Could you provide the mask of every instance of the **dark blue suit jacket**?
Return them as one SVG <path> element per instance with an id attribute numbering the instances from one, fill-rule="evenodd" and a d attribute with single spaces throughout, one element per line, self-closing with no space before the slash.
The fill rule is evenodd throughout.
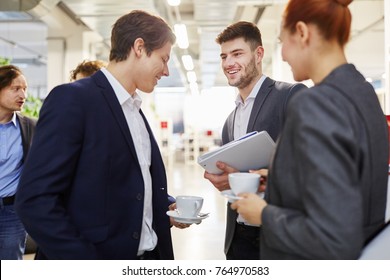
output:
<path id="1" fill-rule="evenodd" d="M 124 114 L 113 90 L 103 73 L 99 71 L 91 77 L 72 83 L 58 86 L 49 94 L 42 108 L 30 153 L 22 174 L 16 198 L 16 209 L 28 232 L 37 243 L 45 257 L 52 259 L 132 259 L 136 258 L 140 237 L 143 214 L 144 184 L 134 145 Z M 173 254 L 169 219 L 166 213 L 168 209 L 167 188 L 165 170 L 159 149 L 147 122 L 141 111 L 150 136 L 152 155 L 151 167 L 153 196 L 153 227 L 158 237 L 157 251 L 162 259 L 173 259 Z"/>

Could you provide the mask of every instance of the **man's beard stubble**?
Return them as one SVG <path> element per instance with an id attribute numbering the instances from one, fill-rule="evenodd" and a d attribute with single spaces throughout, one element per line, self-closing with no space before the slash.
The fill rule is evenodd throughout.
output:
<path id="1" fill-rule="evenodd" d="M 240 78 L 237 82 L 233 83 L 229 83 L 230 86 L 233 86 L 239 88 L 237 89 L 242 89 L 247 87 L 254 79 L 256 77 L 259 75 L 259 72 L 257 68 L 256 67 L 255 60 L 254 56 L 253 58 L 249 63 L 246 68 L 245 74 L 242 76 Z"/>

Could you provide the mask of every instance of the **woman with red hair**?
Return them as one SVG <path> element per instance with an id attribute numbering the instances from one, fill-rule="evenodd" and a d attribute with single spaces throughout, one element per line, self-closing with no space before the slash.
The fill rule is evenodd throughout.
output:
<path id="1" fill-rule="evenodd" d="M 260 251 L 262 259 L 357 259 L 366 243 L 375 232 L 383 226 L 385 219 L 388 159 L 388 138 L 386 121 L 374 89 L 354 66 L 348 63 L 343 49 L 349 38 L 351 23 L 351 14 L 348 6 L 352 0 L 289 0 L 284 13 L 280 35 L 283 60 L 287 61 L 291 67 L 295 80 L 300 81 L 311 79 L 315 85 L 298 93 L 289 101 L 286 121 L 270 168 L 265 196 L 264 200 L 253 194 L 243 194 L 244 199 L 239 200 L 232 205 L 247 221 L 261 225 L 261 236 Z"/>

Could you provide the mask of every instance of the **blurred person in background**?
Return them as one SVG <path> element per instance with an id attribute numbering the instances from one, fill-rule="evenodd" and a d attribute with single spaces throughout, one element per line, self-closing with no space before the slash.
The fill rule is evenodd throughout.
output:
<path id="1" fill-rule="evenodd" d="M 99 70 L 103 67 L 106 67 L 107 63 L 103 61 L 99 60 L 85 60 L 80 63 L 79 63 L 75 69 L 71 71 L 70 79 L 71 81 L 75 81 L 90 76 Z"/>
<path id="2" fill-rule="evenodd" d="M 357 259 L 367 241 L 384 225 L 388 174 L 388 130 L 386 120 L 373 87 L 355 67 L 347 62 L 344 49 L 350 36 L 351 24 L 351 14 L 348 6 L 352 0 L 290 0 L 284 12 L 280 36 L 283 60 L 287 61 L 291 67 L 295 80 L 300 81 L 311 79 L 315 86 L 297 93 L 288 104 L 286 122 L 280 137 L 272 164 L 269 171 L 268 182 L 264 199 L 251 194 L 243 194 L 243 199 L 237 201 L 231 206 L 250 222 L 261 225 L 261 235 L 260 250 L 262 259 Z"/>
<path id="3" fill-rule="evenodd" d="M 21 115 L 20 112 L 27 98 L 27 82 L 25 77 L 20 69 L 13 65 L 0 66 L 0 260 L 22 260 L 24 252 L 27 234 L 23 225 L 16 213 L 14 207 L 15 194 L 18 186 L 20 176 L 31 144 L 36 122 L 34 119 Z"/>

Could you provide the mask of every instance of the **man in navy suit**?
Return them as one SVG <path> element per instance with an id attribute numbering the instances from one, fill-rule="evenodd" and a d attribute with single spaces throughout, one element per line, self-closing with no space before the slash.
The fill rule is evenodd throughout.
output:
<path id="1" fill-rule="evenodd" d="M 238 88 L 238 93 L 236 101 L 236 107 L 228 117 L 224 125 L 222 133 L 222 140 L 223 144 L 239 138 L 250 131 L 267 131 L 272 138 L 276 141 L 284 122 L 287 103 L 292 94 L 306 87 L 302 84 L 290 84 L 273 80 L 262 74 L 262 63 L 264 52 L 260 30 L 253 23 L 241 21 L 229 26 L 219 34 L 216 40 L 221 47 L 221 65 L 230 85 Z M 225 252 L 227 259 L 260 259 L 259 243 L 260 235 L 260 228 L 249 223 L 230 208 L 230 202 L 227 206 L 227 219 L 225 243 Z M 205 172 L 204 177 L 209 180 L 219 191 L 230 189 L 228 181 L 228 174 L 237 171 L 224 163 L 218 162 L 218 167 L 225 172 L 219 176 Z M 265 175 L 267 170 L 255 171 L 261 172 Z"/>
<path id="2" fill-rule="evenodd" d="M 144 115 L 140 109 L 141 101 L 136 89 L 148 93 L 152 92 L 160 78 L 169 75 L 168 62 L 175 36 L 164 20 L 142 11 L 134 11 L 117 19 L 112 30 L 110 58 L 107 66 L 90 77 L 54 88 L 47 97 L 41 111 L 33 144 L 21 178 L 16 199 L 16 209 L 28 232 L 38 244 L 36 259 L 173 259 L 169 217 L 165 214 L 169 206 L 165 168 L 155 139 Z"/>

